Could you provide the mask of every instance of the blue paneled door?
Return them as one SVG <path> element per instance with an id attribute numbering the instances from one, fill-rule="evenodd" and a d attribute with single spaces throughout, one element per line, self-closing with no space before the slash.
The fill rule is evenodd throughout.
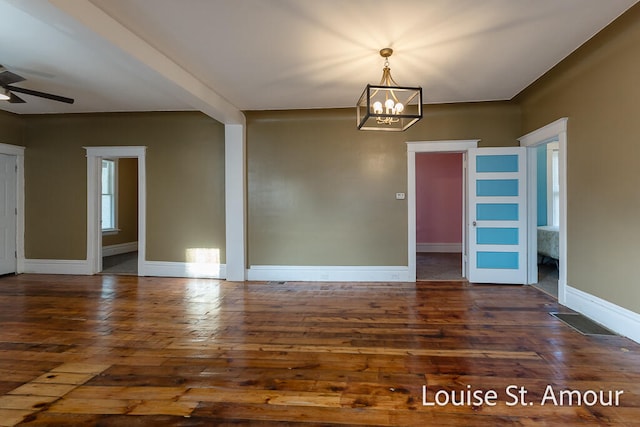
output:
<path id="1" fill-rule="evenodd" d="M 469 240 L 468 264 L 469 268 L 468 278 L 471 283 L 487 283 L 525 284 L 527 277 L 527 254 L 526 163 L 526 147 L 507 147 L 505 148 L 481 148 L 469 150 L 468 164 L 469 224 L 468 232 Z"/>

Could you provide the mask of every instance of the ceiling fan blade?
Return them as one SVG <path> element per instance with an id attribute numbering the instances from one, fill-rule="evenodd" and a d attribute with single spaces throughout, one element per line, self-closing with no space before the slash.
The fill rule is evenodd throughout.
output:
<path id="1" fill-rule="evenodd" d="M 8 89 L 13 92 L 17 92 L 48 99 L 70 104 L 74 104 L 74 99 L 69 98 L 47 93 L 42 92 L 24 88 L 12 86 L 4 86 Z"/>
<path id="2" fill-rule="evenodd" d="M 5 68 L 0 65 L 0 86 L 4 86 L 15 83 L 20 82 L 25 80 L 26 79 L 22 77 L 5 69 Z"/>
<path id="3" fill-rule="evenodd" d="M 10 98 L 8 102 L 11 103 L 25 103 L 25 101 L 23 99 L 12 93 L 10 93 Z"/>

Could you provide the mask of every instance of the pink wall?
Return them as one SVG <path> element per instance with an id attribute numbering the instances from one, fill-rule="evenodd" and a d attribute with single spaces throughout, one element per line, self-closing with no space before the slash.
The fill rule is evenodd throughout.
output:
<path id="1" fill-rule="evenodd" d="M 417 243 L 462 243 L 462 153 L 417 153 L 416 158 L 416 239 Z"/>

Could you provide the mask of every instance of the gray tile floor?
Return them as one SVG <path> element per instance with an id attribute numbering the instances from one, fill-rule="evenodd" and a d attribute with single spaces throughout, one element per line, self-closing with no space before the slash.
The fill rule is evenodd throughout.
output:
<path id="1" fill-rule="evenodd" d="M 538 283 L 533 285 L 535 287 L 552 296 L 557 299 L 558 295 L 558 282 L 559 276 L 558 269 L 554 261 L 548 261 L 538 265 Z"/>
<path id="2" fill-rule="evenodd" d="M 462 280 L 462 268 L 461 253 L 416 253 L 416 276 L 418 281 L 439 280 Z"/>
<path id="3" fill-rule="evenodd" d="M 138 259 L 138 252 L 132 252 L 128 253 L 104 257 L 103 258 L 103 267 L 102 274 L 108 274 L 137 275 L 138 271 L 137 265 Z"/>

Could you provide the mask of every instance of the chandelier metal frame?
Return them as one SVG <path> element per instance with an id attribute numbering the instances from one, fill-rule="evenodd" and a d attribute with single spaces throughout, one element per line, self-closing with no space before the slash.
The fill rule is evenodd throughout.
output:
<path id="1" fill-rule="evenodd" d="M 383 48 L 379 53 L 385 59 L 382 77 L 378 85 L 367 84 L 357 103 L 357 126 L 359 130 L 404 131 L 422 118 L 422 87 L 400 86 L 392 77 L 388 59 L 394 51 L 390 48 Z"/>

